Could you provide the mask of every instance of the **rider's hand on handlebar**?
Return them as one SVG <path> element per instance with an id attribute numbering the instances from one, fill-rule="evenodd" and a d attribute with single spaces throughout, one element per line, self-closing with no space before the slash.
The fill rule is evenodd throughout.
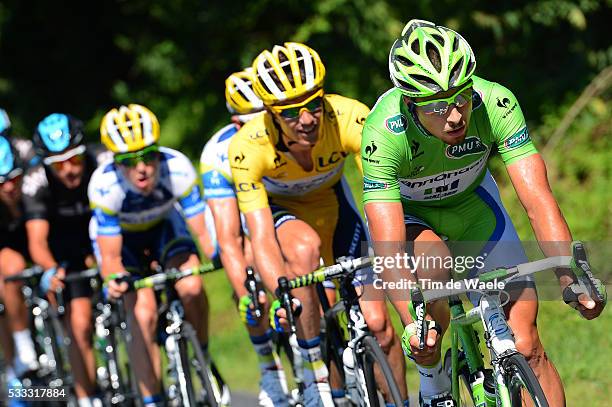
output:
<path id="1" fill-rule="evenodd" d="M 429 365 L 436 362 L 437 354 L 441 343 L 442 337 L 439 326 L 433 321 L 428 320 L 429 329 L 428 329 L 424 349 L 419 349 L 419 337 L 416 335 L 417 331 L 416 325 L 414 322 L 406 326 L 402 338 L 402 347 L 406 356 L 411 358 L 421 365 Z"/>
<path id="2" fill-rule="evenodd" d="M 65 276 L 65 269 L 62 267 L 53 267 L 45 271 L 40 281 L 40 286 L 43 292 L 51 292 L 55 293 L 60 289 L 65 289 L 65 284 L 63 280 Z"/>
<path id="3" fill-rule="evenodd" d="M 289 332 L 290 328 L 287 318 L 286 310 L 282 306 L 280 300 L 276 299 L 271 305 L 270 310 L 270 326 L 278 332 Z M 296 298 L 295 297 L 291 298 L 293 314 L 296 318 L 301 313 L 302 307 L 301 302 Z"/>
<path id="4" fill-rule="evenodd" d="M 261 314 L 258 318 L 255 313 L 255 306 L 249 295 L 245 295 L 240 298 L 239 303 L 239 313 L 242 321 L 250 326 L 255 326 L 259 325 L 259 321 L 262 315 Z M 259 291 L 258 300 L 260 311 L 263 313 L 267 299 L 265 291 Z"/>
<path id="5" fill-rule="evenodd" d="M 592 296 L 582 290 L 582 287 L 589 287 L 585 281 L 582 285 L 578 284 L 569 284 L 561 288 L 565 299 L 563 300 L 578 311 L 585 319 L 590 320 L 599 316 L 605 307 L 606 303 L 605 301 L 595 301 Z M 595 282 L 600 286 L 599 290 L 605 293 L 605 288 L 599 279 L 595 279 Z M 579 276 L 578 280 L 583 280 L 583 278 Z"/>
<path id="6" fill-rule="evenodd" d="M 128 291 L 129 286 L 127 282 L 123 281 L 119 281 L 114 279 L 110 279 L 107 284 L 108 290 L 108 295 L 112 298 L 120 298 L 124 293 Z"/>

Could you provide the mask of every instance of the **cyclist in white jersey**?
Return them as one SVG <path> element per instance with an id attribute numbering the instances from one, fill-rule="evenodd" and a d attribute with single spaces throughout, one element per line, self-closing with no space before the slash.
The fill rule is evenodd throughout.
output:
<path id="1" fill-rule="evenodd" d="M 204 214 L 205 205 L 201 197 L 196 172 L 188 158 L 178 151 L 158 146 L 159 125 L 155 115 L 143 106 L 133 104 L 109 111 L 102 120 L 101 127 L 102 142 L 114 153 L 114 159 L 103 164 L 93 173 L 88 192 L 94 214 L 90 226 L 90 233 L 103 278 L 108 281 L 109 295 L 113 297 L 123 296 L 129 317 L 138 323 L 131 325 L 133 340 L 129 348 L 145 406 L 163 405 L 160 358 L 156 343 L 157 306 L 153 289 L 145 289 L 123 295 L 128 289 L 127 283 L 118 284 L 113 278 L 128 273 L 146 273 L 152 260 L 157 261 L 164 268 L 176 267 L 183 270 L 200 264 L 197 247 L 186 226 L 192 230 L 205 255 L 212 256 L 213 247 L 205 225 Z M 177 281 L 176 289 L 185 309 L 185 317 L 194 327 L 203 350 L 207 351 L 208 333 L 207 300 L 200 277 L 192 276 Z"/>
<path id="2" fill-rule="evenodd" d="M 231 74 L 226 80 L 225 97 L 232 122 L 215 133 L 204 147 L 200 160 L 200 169 L 207 208 L 207 223 L 215 245 L 215 258 L 219 257 L 226 271 L 229 280 L 239 301 L 239 308 L 241 319 L 245 323 L 250 339 L 257 354 L 261 375 L 259 401 L 260 406 L 277 406 L 288 405 L 286 380 L 278 355 L 274 352 L 268 318 L 256 318 L 251 305 L 251 300 L 244 285 L 246 265 L 253 265 L 253 258 L 249 243 L 241 229 L 242 217 L 239 212 L 228 157 L 229 144 L 233 136 L 243 124 L 263 110 L 263 104 L 252 89 L 253 74 L 251 67 L 242 71 Z M 265 306 L 267 298 L 262 291 L 258 301 Z M 267 308 L 262 310 L 262 315 L 267 315 Z"/>

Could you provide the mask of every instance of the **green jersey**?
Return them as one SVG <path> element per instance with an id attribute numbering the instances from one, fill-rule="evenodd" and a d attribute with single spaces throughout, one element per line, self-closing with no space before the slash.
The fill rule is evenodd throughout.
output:
<path id="1" fill-rule="evenodd" d="M 423 128 L 402 99 L 402 93 L 394 87 L 381 96 L 367 118 L 363 129 L 361 150 L 364 178 L 364 202 L 402 202 L 407 212 L 412 212 L 407 208 L 451 207 L 460 203 L 477 188 L 485 176 L 488 158 L 493 150 L 498 150 L 506 165 L 537 152 L 530 139 L 522 111 L 514 95 L 506 88 L 498 84 L 474 76 L 472 112 L 465 139 L 460 145 L 451 146 L 431 135 Z"/>

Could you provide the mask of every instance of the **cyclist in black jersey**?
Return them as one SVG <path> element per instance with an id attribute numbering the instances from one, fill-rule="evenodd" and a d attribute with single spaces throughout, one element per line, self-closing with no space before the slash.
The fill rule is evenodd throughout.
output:
<path id="1" fill-rule="evenodd" d="M 54 292 L 60 287 L 64 288 L 62 296 L 67 306 L 66 321 L 74 345 L 68 350 L 75 381 L 75 391 L 80 403 L 95 402 L 95 363 L 91 341 L 92 328 L 91 319 L 91 289 L 86 282 L 72 283 L 66 286 L 61 281 L 65 274 L 94 266 L 95 262 L 88 235 L 88 227 L 91 214 L 87 193 L 87 186 L 91 175 L 100 162 L 105 159 L 104 148 L 96 145 L 85 145 L 81 121 L 67 114 L 54 113 L 44 118 L 37 126 L 34 136 L 34 145 L 43 162 L 27 171 L 23 186 L 26 226 L 29 249 L 33 262 L 47 269 L 40 283 L 44 289 Z"/>
<path id="2" fill-rule="evenodd" d="M 28 256 L 26 235 L 23 219 L 23 209 L 21 188 L 25 169 L 29 161 L 33 157 L 31 143 L 25 140 L 7 137 L 10 129 L 10 122 L 4 110 L 0 109 L 0 168 L 0 296 L 5 306 L 5 313 L 0 330 L 0 338 L 5 358 L 8 364 L 7 373 L 7 382 L 19 377 L 25 373 L 36 368 L 36 353 L 28 325 L 27 311 L 21 291 L 21 284 L 16 282 L 2 284 L 4 278 L 20 273 L 26 266 Z"/>

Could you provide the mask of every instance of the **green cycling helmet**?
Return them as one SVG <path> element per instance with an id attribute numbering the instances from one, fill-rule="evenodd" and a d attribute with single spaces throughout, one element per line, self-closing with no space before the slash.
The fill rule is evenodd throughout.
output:
<path id="1" fill-rule="evenodd" d="M 458 33 L 448 28 L 441 26 L 437 26 L 429 21 L 412 19 L 404 28 L 401 37 L 394 42 L 389 55 L 389 64 L 390 76 L 393 84 L 409 97 L 427 97 L 467 83 L 474 72 L 476 65 L 475 56 L 468 42 Z"/>

